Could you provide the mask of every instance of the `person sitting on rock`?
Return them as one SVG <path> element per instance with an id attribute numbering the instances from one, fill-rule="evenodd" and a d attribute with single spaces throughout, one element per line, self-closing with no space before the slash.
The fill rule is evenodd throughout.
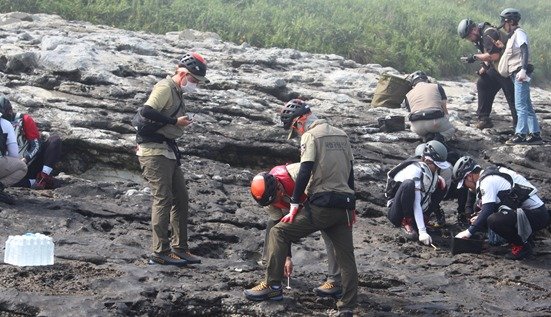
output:
<path id="1" fill-rule="evenodd" d="M 430 83 L 427 75 L 421 71 L 417 71 L 407 76 L 413 88 L 406 94 L 405 105 L 410 113 L 409 120 L 411 124 L 411 131 L 422 137 L 425 143 L 433 139 L 442 142 L 450 140 L 455 133 L 455 129 L 448 120 L 447 97 L 443 88 L 440 84 Z"/>
<path id="2" fill-rule="evenodd" d="M 466 186 L 470 191 L 476 192 L 481 201 L 481 210 L 471 226 L 467 229 L 457 234 L 456 238 L 470 238 L 477 232 L 487 227 L 510 243 L 512 252 L 506 255 L 507 259 L 520 260 L 526 258 L 532 254 L 533 232 L 545 228 L 549 225 L 550 215 L 543 202 L 539 197 L 536 189 L 531 183 L 518 173 L 504 167 L 493 166 L 483 169 L 471 156 L 464 156 L 457 161 L 453 169 L 454 178 L 460 180 L 458 187 Z"/>
<path id="3" fill-rule="evenodd" d="M 3 109 L 0 107 L 0 202 L 14 205 L 15 201 L 12 196 L 5 192 L 5 188 L 13 185 L 23 178 L 27 172 L 27 166 L 19 157 L 15 132 L 9 121 L 3 118 L 4 114 Z"/>
<path id="4" fill-rule="evenodd" d="M 268 173 L 260 173 L 255 176 L 251 183 L 251 193 L 256 202 L 262 206 L 267 206 L 269 217 L 267 223 L 262 260 L 265 263 L 267 259 L 267 252 L 269 249 L 269 235 L 271 228 L 281 221 L 282 218 L 289 212 L 290 204 L 290 199 L 293 194 L 296 179 L 300 166 L 299 162 L 287 165 L 280 165 L 275 167 Z M 335 255 L 334 247 L 327 234 L 322 231 L 322 237 L 326 247 L 328 258 L 328 279 L 321 285 L 313 290 L 319 296 L 324 297 L 329 296 L 339 298 L 342 292 L 340 271 Z M 285 261 L 284 276 L 289 277 L 292 273 L 293 267 L 291 248 Z M 308 198 L 304 194 L 300 199 L 302 203 Z"/>
<path id="5" fill-rule="evenodd" d="M 0 110 L 5 114 L 5 118 L 11 122 L 15 131 L 19 152 L 23 161 L 28 166 L 27 175 L 13 186 L 18 187 L 24 187 L 36 189 L 54 189 L 54 179 L 52 175 L 53 169 L 59 162 L 61 158 L 61 138 L 57 135 L 50 135 L 45 142 L 41 142 L 41 135 L 35 122 L 30 115 L 21 113 L 14 113 L 11 103 L 5 96 L 0 96 Z"/>
<path id="6" fill-rule="evenodd" d="M 437 174 L 442 169 L 448 169 L 450 164 L 446 162 L 447 154 L 447 148 L 440 142 L 433 140 L 426 143 L 421 159 L 408 159 L 389 171 L 388 176 L 386 194 L 388 200 L 387 205 L 389 207 L 387 216 L 391 223 L 397 227 L 401 226 L 407 240 L 418 240 L 426 245 L 432 244 L 432 238 L 427 232 L 424 217 L 424 213 L 428 211 L 432 195 L 437 189 L 444 190 L 446 186 L 443 178 Z"/>

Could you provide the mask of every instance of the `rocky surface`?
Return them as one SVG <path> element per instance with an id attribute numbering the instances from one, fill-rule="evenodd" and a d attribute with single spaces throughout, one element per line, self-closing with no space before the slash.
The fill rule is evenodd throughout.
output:
<path id="1" fill-rule="evenodd" d="M 258 265 L 267 215 L 250 198 L 247 185 L 256 173 L 298 158 L 297 140 L 288 140 L 278 121 L 278 111 L 285 101 L 300 96 L 308 100 L 316 113 L 348 132 L 353 144 L 360 218 L 355 228 L 355 244 L 360 284 L 357 316 L 401 316 L 424 315 L 457 316 L 551 316 L 551 241 L 548 232 L 537 237 L 535 257 L 518 263 L 503 259 L 506 247 L 487 247 L 482 255 L 450 255 L 449 237 L 462 228 L 455 224 L 455 201 L 443 202 L 449 225 L 433 233 L 437 250 L 401 239 L 398 229 L 392 228 L 384 216 L 385 202 L 383 192 L 386 171 L 412 153 L 419 140 L 411 131 L 385 133 L 378 130 L 377 117 L 406 114 L 403 109 L 371 108 L 370 103 L 380 73 L 398 71 L 378 65 L 362 65 L 335 55 L 316 55 L 289 49 L 263 49 L 223 42 L 216 34 L 189 31 L 159 35 L 128 31 L 61 19 L 55 15 L 0 14 L 0 93 L 7 95 L 18 111 L 32 114 L 45 134 L 57 133 L 63 137 L 63 156 L 57 189 L 41 191 L 9 188 L 18 201 L 13 207 L 0 203 L 0 242 L 3 246 L 8 236 L 37 231 L 52 236 L 55 242 L 55 265 L 42 267 L 18 267 L 0 263 L 0 316 L 325 316 L 334 313 L 335 300 L 315 298 L 311 290 L 325 279 L 325 251 L 318 233 L 293 246 L 295 271 L 283 302 L 248 302 L 241 292 L 263 278 L 264 270 Z M 173 71 L 178 58 L 190 49 L 202 53 L 208 61 L 210 82 L 187 99 L 188 111 L 196 120 L 178 144 L 185 155 L 182 167 L 188 180 L 191 201 L 190 242 L 192 252 L 203 257 L 203 264 L 181 268 L 147 265 L 150 241 L 150 194 L 138 171 L 131 116 L 146 99 L 153 84 Z M 500 92 L 494 105 L 495 128 L 482 131 L 473 128 L 477 100 L 473 81 L 441 81 L 449 97 L 449 107 L 454 126 L 458 128 L 457 139 L 449 144 L 460 152 L 476 156 L 483 165 L 500 162 L 522 173 L 540 188 L 541 195 L 549 207 L 551 168 L 547 131 L 551 130 L 550 92 L 532 87 L 532 98 L 548 144 L 541 146 L 504 146 L 513 129 L 504 97 Z"/>

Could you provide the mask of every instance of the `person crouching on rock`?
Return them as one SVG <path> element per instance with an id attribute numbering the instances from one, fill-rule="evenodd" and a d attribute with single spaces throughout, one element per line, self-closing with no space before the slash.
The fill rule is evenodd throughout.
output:
<path id="1" fill-rule="evenodd" d="M 438 187 L 444 192 L 446 185 L 444 179 L 438 175 L 440 170 L 449 168 L 450 164 L 446 162 L 447 156 L 447 148 L 440 142 L 433 140 L 426 143 L 421 159 L 408 159 L 389 171 L 385 195 L 388 197 L 387 206 L 389 207 L 387 216 L 391 223 L 397 227 L 401 227 L 407 240 L 418 240 L 426 245 L 432 244 L 432 238 L 427 232 L 423 213 L 428 212 L 431 201 L 431 197 Z"/>
<path id="2" fill-rule="evenodd" d="M 481 200 L 482 208 L 472 225 L 467 229 L 457 234 L 455 238 L 471 238 L 473 234 L 487 227 L 502 237 L 511 244 L 511 252 L 505 256 L 509 259 L 520 260 L 528 257 L 532 254 L 533 232 L 545 228 L 549 225 L 550 215 L 543 202 L 537 194 L 537 189 L 521 175 L 509 169 L 503 167 L 493 166 L 483 169 L 469 156 L 464 156 L 455 163 L 453 170 L 454 178 L 460 180 L 458 188 L 464 186 L 478 195 Z"/>
<path id="3" fill-rule="evenodd" d="M 299 162 L 287 165 L 280 165 L 275 167 L 268 173 L 263 172 L 256 175 L 251 182 L 251 194 L 258 204 L 262 206 L 267 206 L 269 217 L 267 224 L 262 257 L 262 262 L 266 263 L 269 246 L 269 235 L 271 228 L 277 224 L 289 212 L 290 204 L 290 200 L 294 190 L 296 178 L 300 167 Z M 322 237 L 325 243 L 328 257 L 328 279 L 321 285 L 313 290 L 317 295 L 322 297 L 329 296 L 339 298 L 342 292 L 340 270 L 335 255 L 334 246 L 326 233 L 322 231 Z M 289 277 L 293 271 L 293 265 L 290 247 L 289 252 L 285 261 L 284 276 Z M 300 196 L 300 201 L 303 202 L 307 199 L 306 195 Z"/>
<path id="4" fill-rule="evenodd" d="M 355 205 L 353 157 L 349 139 L 345 132 L 330 125 L 326 120 L 318 119 L 311 111 L 309 105 L 298 99 L 293 99 L 285 105 L 281 113 L 281 120 L 285 130 L 291 130 L 290 137 L 296 132 L 301 138 L 300 142 L 301 154 L 300 166 L 290 203 L 289 212 L 281 221 L 270 230 L 265 280 L 255 287 L 244 291 L 244 295 L 247 299 L 259 301 L 270 300 L 283 300 L 281 281 L 290 243 L 317 231 L 324 231 L 334 245 L 337 262 L 341 270 L 343 297 L 336 303 L 341 316 L 350 316 L 357 305 L 358 278 L 352 234 L 352 225 L 355 219 Z M 306 191 L 309 198 L 301 207 L 300 198 Z"/>
<path id="5" fill-rule="evenodd" d="M 23 187 L 35 189 L 51 189 L 55 188 L 55 181 L 52 175 L 53 170 L 61 160 L 62 143 L 60 137 L 54 134 L 49 136 L 44 143 L 41 139 L 41 134 L 34 120 L 30 115 L 22 113 L 14 113 L 11 103 L 5 96 L 0 96 L 0 108 L 5 114 L 5 118 L 11 122 L 15 131 L 19 152 L 22 157 L 23 162 L 27 164 L 28 170 L 24 178 L 14 185 L 14 187 Z"/>
<path id="6" fill-rule="evenodd" d="M 410 111 L 409 120 L 411 124 L 411 131 L 423 138 L 424 142 L 435 140 L 442 142 L 449 141 L 455 133 L 455 129 L 451 124 L 448 118 L 447 101 L 447 97 L 443 88 L 440 84 L 430 83 L 427 75 L 421 71 L 417 71 L 407 76 L 413 88 L 406 94 L 405 103 L 406 108 Z"/>
<path id="7" fill-rule="evenodd" d="M 19 157 L 15 132 L 9 121 L 3 118 L 3 113 L 0 107 L 0 202 L 14 205 L 15 201 L 12 196 L 5 192 L 5 188 L 14 184 L 21 180 L 27 172 L 27 166 Z"/>
<path id="8" fill-rule="evenodd" d="M 182 92 L 193 93 L 198 83 L 210 82 L 205 78 L 207 68 L 205 59 L 197 53 L 184 54 L 177 67 L 175 74 L 166 77 L 155 85 L 144 107 L 140 108 L 140 114 L 161 127 L 154 130 L 145 128 L 139 129 L 136 137 L 137 145 L 137 153 L 143 176 L 148 182 L 152 192 L 152 245 L 153 253 L 149 256 L 150 264 L 161 264 L 181 266 L 190 263 L 201 263 L 201 260 L 189 251 L 187 230 L 189 205 L 185 178 L 180 165 L 181 155 L 175 140 L 183 135 L 185 127 L 193 121 L 187 117 Z M 169 225 L 173 234 L 169 242 Z"/>

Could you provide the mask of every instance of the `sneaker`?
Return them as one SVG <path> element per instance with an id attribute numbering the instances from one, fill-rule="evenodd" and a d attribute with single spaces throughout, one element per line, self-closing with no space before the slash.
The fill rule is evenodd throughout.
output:
<path id="1" fill-rule="evenodd" d="M 525 141 L 527 144 L 534 145 L 539 145 L 543 144 L 543 140 L 540 135 L 540 133 L 529 133 Z"/>
<path id="2" fill-rule="evenodd" d="M 322 284 L 322 285 L 318 287 L 313 290 L 317 296 L 323 297 L 327 297 L 340 298 L 342 295 L 342 288 L 332 282 L 327 281 Z"/>
<path id="3" fill-rule="evenodd" d="M 265 282 L 261 282 L 260 284 L 250 289 L 244 290 L 243 294 L 246 298 L 250 300 L 257 301 L 271 300 L 278 301 L 283 299 L 282 285 L 276 285 L 268 286 Z"/>
<path id="4" fill-rule="evenodd" d="M 526 137 L 524 134 L 520 134 L 516 133 L 513 137 L 505 142 L 506 146 L 507 145 L 526 144 Z"/>
<path id="5" fill-rule="evenodd" d="M 197 264 L 201 263 L 201 259 L 198 257 L 192 254 L 188 251 L 185 251 L 181 249 L 173 249 L 173 253 L 174 253 L 180 258 L 187 261 L 187 263 L 192 264 Z"/>
<path id="6" fill-rule="evenodd" d="M 39 172 L 36 177 L 36 182 L 30 187 L 33 189 L 41 190 L 46 189 L 53 189 L 53 180 L 54 180 L 53 176 L 47 174 L 43 172 Z"/>
<path id="7" fill-rule="evenodd" d="M 532 248 L 530 244 L 528 243 L 524 243 L 523 245 L 519 245 L 511 244 L 512 246 L 511 253 L 507 254 L 505 257 L 506 259 L 515 260 L 520 260 L 524 259 L 528 257 L 532 254 Z"/>
<path id="8" fill-rule="evenodd" d="M 149 258 L 149 264 L 153 265 L 154 264 L 167 265 L 184 266 L 188 264 L 187 260 L 182 259 L 177 255 L 173 252 L 170 252 L 166 253 L 162 253 L 164 254 L 157 253 L 153 253 Z"/>
<path id="9" fill-rule="evenodd" d="M 486 118 L 482 119 L 480 119 L 477 124 L 476 127 L 479 129 L 492 128 L 493 126 L 493 124 L 491 120 L 492 119 Z"/>
<path id="10" fill-rule="evenodd" d="M 404 235 L 407 240 L 415 241 L 418 239 L 418 235 L 414 228 L 413 223 L 413 218 L 411 217 L 404 217 L 402 220 L 402 230 Z"/>

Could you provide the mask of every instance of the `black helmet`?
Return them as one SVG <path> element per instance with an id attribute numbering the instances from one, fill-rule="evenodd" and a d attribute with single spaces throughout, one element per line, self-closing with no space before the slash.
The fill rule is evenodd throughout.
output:
<path id="1" fill-rule="evenodd" d="M 12 106 L 10 101 L 4 96 L 0 96 L 0 117 L 1 117 L 9 121 L 13 121 L 14 115 Z"/>
<path id="2" fill-rule="evenodd" d="M 419 81 L 427 82 L 429 81 L 428 76 L 422 71 L 416 71 L 408 76 L 410 82 L 412 86 L 415 86 Z"/>
<path id="3" fill-rule="evenodd" d="M 306 104 L 303 100 L 297 99 L 293 99 L 286 103 L 281 112 L 280 117 L 283 124 L 284 129 L 287 130 L 291 128 L 292 123 L 294 119 L 303 115 L 311 112 L 310 106 Z"/>
<path id="4" fill-rule="evenodd" d="M 457 32 L 459 36 L 463 39 L 467 37 L 470 33 L 471 31 L 476 25 L 474 21 L 470 19 L 462 19 L 457 28 Z"/>
<path id="5" fill-rule="evenodd" d="M 195 52 L 191 52 L 193 53 L 188 53 L 183 56 L 178 63 L 178 67 L 182 67 L 187 69 L 193 77 L 202 82 L 209 83 L 207 82 L 211 82 L 205 77 L 207 68 L 206 62 L 204 58 L 199 54 Z"/>
<path id="6" fill-rule="evenodd" d="M 275 200 L 277 191 L 277 180 L 273 175 L 263 172 L 256 175 L 253 179 L 251 183 L 250 191 L 254 199 L 262 206 L 266 206 L 271 204 Z"/>
<path id="7" fill-rule="evenodd" d="M 476 164 L 475 160 L 472 157 L 468 156 L 463 156 L 454 164 L 453 171 L 453 178 L 456 180 L 460 180 L 464 179 L 467 173 L 472 172 L 475 168 L 480 167 L 480 166 Z"/>
<path id="8" fill-rule="evenodd" d="M 500 14 L 500 15 L 502 22 L 509 21 L 513 21 L 517 22 L 520 21 L 521 17 L 520 13 L 517 9 L 511 8 L 506 8 L 508 9 L 504 9 Z"/>
<path id="9" fill-rule="evenodd" d="M 433 161 L 438 162 L 442 162 L 446 161 L 448 152 L 445 146 L 445 145 L 438 141 L 434 140 L 427 142 L 425 148 L 423 152 L 423 156 L 431 158 Z"/>

